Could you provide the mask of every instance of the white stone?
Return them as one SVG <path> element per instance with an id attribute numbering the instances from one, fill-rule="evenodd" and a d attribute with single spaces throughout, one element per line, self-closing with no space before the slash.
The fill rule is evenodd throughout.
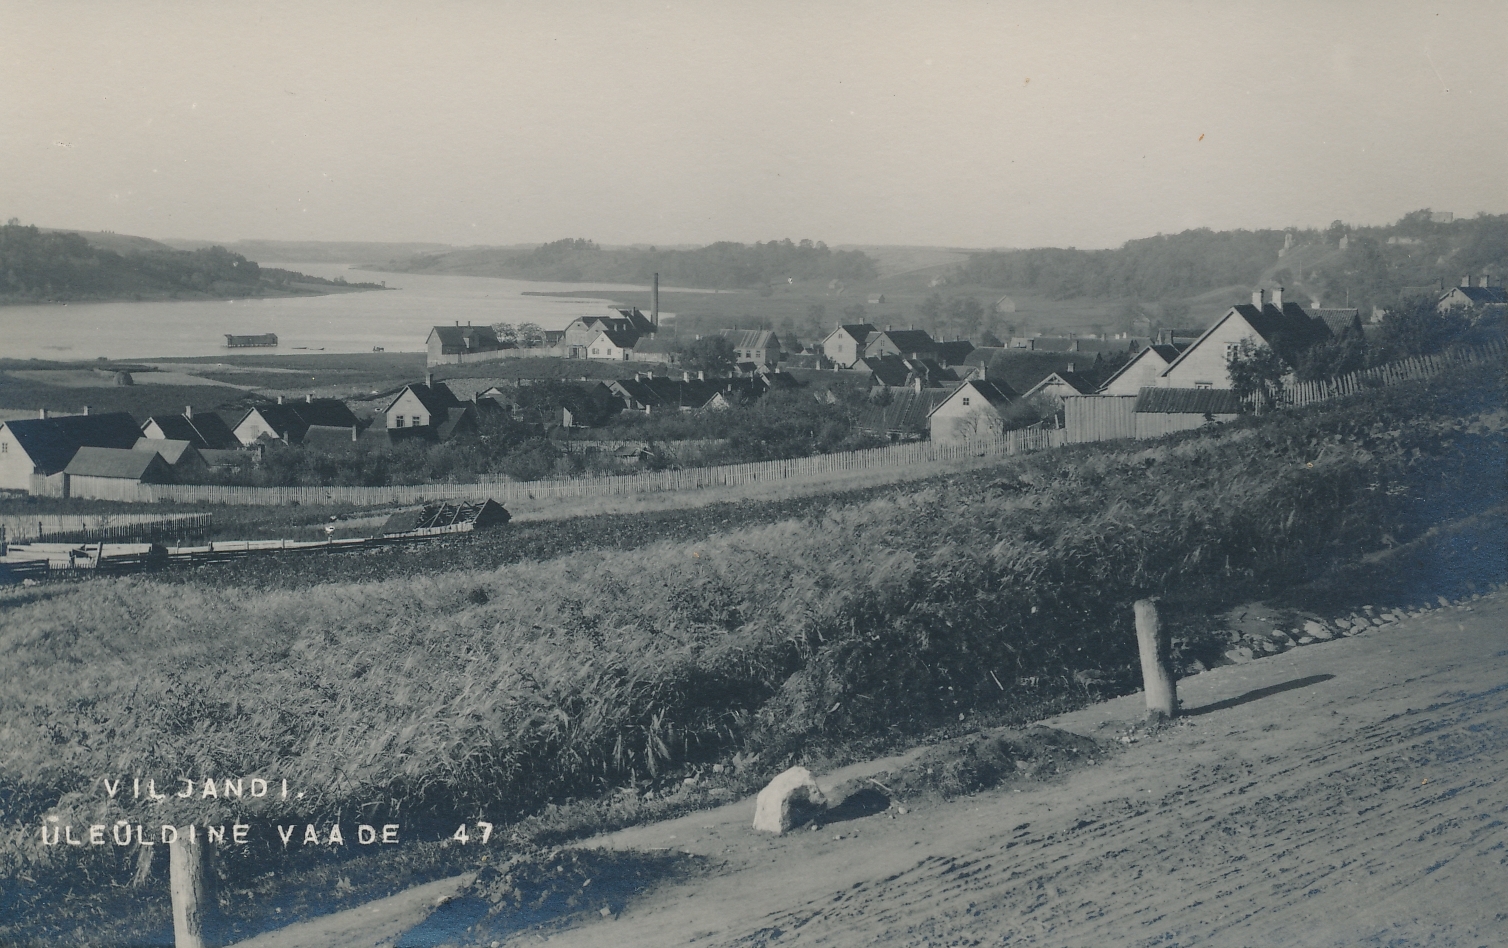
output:
<path id="1" fill-rule="evenodd" d="M 793 767 L 777 776 L 758 794 L 753 829 L 781 835 L 797 824 L 806 811 L 825 806 L 826 799 L 809 771 L 802 767 Z"/>

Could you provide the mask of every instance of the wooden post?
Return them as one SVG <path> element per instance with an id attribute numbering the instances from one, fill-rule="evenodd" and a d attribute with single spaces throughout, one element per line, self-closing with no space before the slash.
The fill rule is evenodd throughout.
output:
<path id="1" fill-rule="evenodd" d="M 195 827 L 184 826 L 178 829 L 177 835 L 169 847 L 169 875 L 175 939 L 175 948 L 204 948 L 204 922 L 211 903 L 207 888 L 207 849 L 202 840 L 189 838 Z"/>
<path id="2" fill-rule="evenodd" d="M 1147 715 L 1150 720 L 1167 720 L 1175 716 L 1177 707 L 1176 684 L 1171 665 L 1171 643 L 1160 622 L 1155 599 L 1144 599 L 1134 602 L 1135 621 L 1147 704 Z"/>

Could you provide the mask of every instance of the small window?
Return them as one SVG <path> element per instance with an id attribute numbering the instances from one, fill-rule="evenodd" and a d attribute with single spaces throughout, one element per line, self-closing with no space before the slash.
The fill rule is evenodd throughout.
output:
<path id="1" fill-rule="evenodd" d="M 418 427 L 422 426 L 421 416 L 411 416 L 411 425 L 414 427 Z"/>
<path id="2" fill-rule="evenodd" d="M 598 355 L 599 353 L 599 349 L 595 347 L 594 346 L 591 351 L 593 355 Z"/>
<path id="3" fill-rule="evenodd" d="M 9 442 L 0 442 L 0 454 L 8 453 L 9 449 Z"/>
<path id="4" fill-rule="evenodd" d="M 406 420 L 405 416 L 399 415 L 396 418 L 396 428 L 404 428 L 406 425 Z"/>
<path id="5" fill-rule="evenodd" d="M 962 398 L 962 405 L 966 407 L 970 405 L 971 401 L 970 397 L 966 396 Z"/>
<path id="6" fill-rule="evenodd" d="M 1204 381 L 1195 381 L 1195 389 L 1204 389 L 1208 390 L 1213 388 L 1212 382 Z"/>
<path id="7" fill-rule="evenodd" d="M 1227 362 L 1231 362 L 1237 358 L 1239 354 L 1239 343 L 1227 343 L 1225 346 L 1225 357 Z"/>

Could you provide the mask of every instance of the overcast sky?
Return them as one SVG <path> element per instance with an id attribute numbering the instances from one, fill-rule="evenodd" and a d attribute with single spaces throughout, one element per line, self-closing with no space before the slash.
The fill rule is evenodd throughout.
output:
<path id="1" fill-rule="evenodd" d="M 831 243 L 1098 247 L 1191 227 L 1246 228 L 1387 222 L 1421 206 L 1467 215 L 1508 210 L 1508 3 L 1350 2 L 834 2 L 830 0 L 699 2 L 116 3 L 0 0 L 0 216 L 34 224 L 165 237 L 431 241 L 504 244 L 583 236 L 604 243 L 671 244 L 813 238 Z"/>

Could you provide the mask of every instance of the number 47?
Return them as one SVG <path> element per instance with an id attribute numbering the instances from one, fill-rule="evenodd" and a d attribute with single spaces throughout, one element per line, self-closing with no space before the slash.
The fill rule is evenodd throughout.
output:
<path id="1" fill-rule="evenodd" d="M 479 841 L 482 845 L 487 843 L 494 827 L 492 823 L 480 821 L 476 824 L 480 837 Z M 466 845 L 472 839 L 468 833 L 467 824 L 462 823 L 451 837 Z"/>

